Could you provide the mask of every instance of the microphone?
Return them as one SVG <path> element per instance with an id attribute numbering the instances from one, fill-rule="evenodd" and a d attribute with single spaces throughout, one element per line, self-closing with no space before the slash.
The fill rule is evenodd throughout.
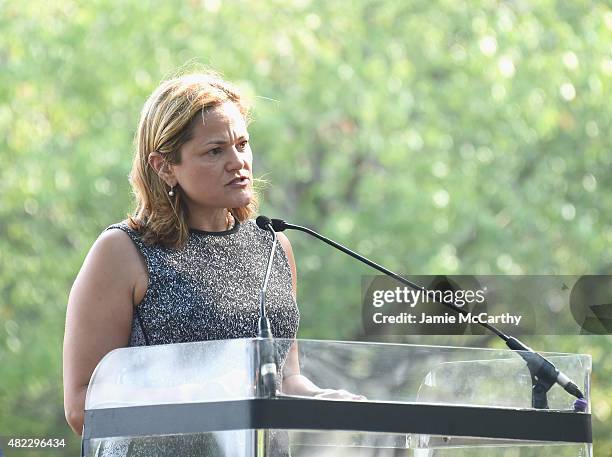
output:
<path id="1" fill-rule="evenodd" d="M 545 394 L 550 388 L 555 383 L 559 385 L 567 392 L 578 399 L 574 404 L 575 409 L 581 411 L 585 411 L 587 404 L 583 394 L 577 386 L 568 376 L 559 370 L 547 359 L 514 337 L 509 335 L 506 341 L 506 345 L 511 349 L 518 352 L 525 361 L 531 374 L 532 380 L 536 381 L 533 387 L 534 391 L 532 400 L 535 407 L 541 409 L 548 409 Z M 543 397 L 541 392 L 534 392 L 539 389 L 545 389 Z"/>
<path id="2" fill-rule="evenodd" d="M 587 403 L 583 394 L 577 386 L 569 377 L 559 370 L 547 359 L 511 335 L 506 335 L 494 326 L 486 322 L 477 322 L 505 341 L 508 348 L 518 353 L 525 361 L 530 372 L 532 380 L 532 403 L 534 408 L 543 409 L 548 409 L 546 394 L 553 384 L 558 384 L 567 392 L 578 399 L 573 403 L 576 411 L 586 411 Z M 326 243 L 407 286 L 417 290 L 424 288 L 383 267 L 338 243 L 319 234 L 309 228 L 288 223 L 281 219 L 272 219 L 264 218 L 270 222 L 274 231 L 280 232 L 289 229 L 301 231 L 317 238 Z M 457 312 L 466 315 L 470 313 L 452 303 L 447 303 L 443 301 L 442 304 Z"/>
<path id="3" fill-rule="evenodd" d="M 255 223 L 263 230 L 271 232 L 273 241 L 262 286 L 260 291 L 257 345 L 259 369 L 258 377 L 261 382 L 263 396 L 272 397 L 276 396 L 276 381 L 277 371 L 276 354 L 273 336 L 271 329 L 271 325 L 266 313 L 265 303 L 266 293 L 277 243 L 277 237 L 271 223 L 270 219 L 264 216 L 258 216 Z"/>

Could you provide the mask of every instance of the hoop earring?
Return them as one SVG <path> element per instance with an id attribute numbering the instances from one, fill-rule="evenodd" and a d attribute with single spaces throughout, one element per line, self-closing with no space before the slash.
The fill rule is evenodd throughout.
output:
<path id="1" fill-rule="evenodd" d="M 176 186 L 171 186 L 171 188 L 168 192 L 168 194 L 170 197 L 174 197 L 175 196 L 174 187 Z"/>

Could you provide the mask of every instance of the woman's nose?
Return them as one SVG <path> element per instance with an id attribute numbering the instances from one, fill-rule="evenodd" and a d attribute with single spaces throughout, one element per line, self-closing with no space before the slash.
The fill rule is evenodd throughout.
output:
<path id="1" fill-rule="evenodd" d="M 238 150 L 236 146 L 232 146 L 228 159 L 227 167 L 232 170 L 236 169 L 240 169 L 244 166 L 245 162 L 244 154 Z"/>

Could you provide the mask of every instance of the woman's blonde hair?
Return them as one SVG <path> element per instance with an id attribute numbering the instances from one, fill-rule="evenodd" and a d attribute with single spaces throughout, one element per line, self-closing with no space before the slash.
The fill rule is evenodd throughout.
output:
<path id="1" fill-rule="evenodd" d="M 187 207 L 179 190 L 174 192 L 174 196 L 168 195 L 169 188 L 149 163 L 150 154 L 157 151 L 166 163 L 178 164 L 181 160 L 180 153 L 181 146 L 192 138 L 195 125 L 199 122 L 206 111 L 229 101 L 235 103 L 248 123 L 249 119 L 249 111 L 240 93 L 237 89 L 214 73 L 206 72 L 183 75 L 163 82 L 150 96 L 142 109 L 136 139 L 136 147 L 130 177 L 130 181 L 136 201 L 136 207 L 132 215 L 127 216 L 129 226 L 140 233 L 144 242 L 148 244 L 159 244 L 169 247 L 180 247 L 187 241 L 189 234 Z M 228 208 L 236 220 L 243 222 L 257 213 L 257 198 L 255 194 L 248 206 L 241 208 Z"/>

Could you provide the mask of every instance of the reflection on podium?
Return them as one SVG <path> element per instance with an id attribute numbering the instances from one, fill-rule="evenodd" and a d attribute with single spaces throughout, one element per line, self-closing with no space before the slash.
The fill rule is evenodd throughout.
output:
<path id="1" fill-rule="evenodd" d="M 589 406 L 585 412 L 574 411 L 573 398 L 556 385 L 548 393 L 549 410 L 532 409 L 532 379 L 523 359 L 515 351 L 390 344 L 304 340 L 275 340 L 280 362 L 291 345 L 298 343 L 301 373 L 321 387 L 347 390 L 367 397 L 364 401 L 326 400 L 283 395 L 282 391 L 272 398 L 263 398 L 258 388 L 256 339 L 229 340 L 118 349 L 108 354 L 100 363 L 92 377 L 87 395 L 82 453 L 86 456 L 209 456 L 230 457 L 269 456 L 412 456 L 423 457 L 492 456 L 521 457 L 547 455 L 558 457 L 586 457 L 591 455 L 591 419 Z M 577 382 L 589 401 L 591 360 L 586 354 L 543 354 L 560 369 Z"/>

